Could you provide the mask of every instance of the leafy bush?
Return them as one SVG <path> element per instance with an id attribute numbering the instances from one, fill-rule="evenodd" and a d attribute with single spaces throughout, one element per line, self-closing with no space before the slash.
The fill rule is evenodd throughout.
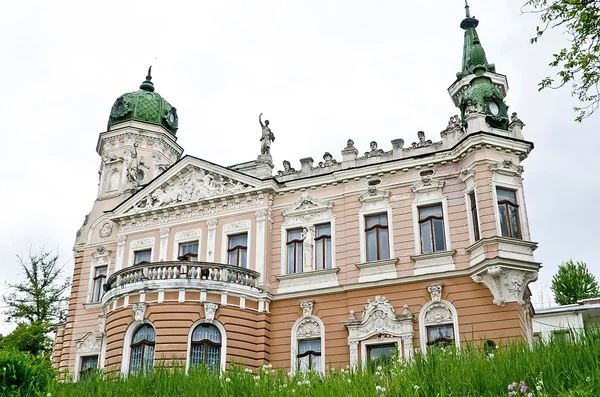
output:
<path id="1" fill-rule="evenodd" d="M 55 373 L 47 357 L 36 357 L 24 352 L 2 350 L 0 353 L 0 396 L 20 397 L 42 395 L 47 391 L 49 386 L 54 386 Z"/>

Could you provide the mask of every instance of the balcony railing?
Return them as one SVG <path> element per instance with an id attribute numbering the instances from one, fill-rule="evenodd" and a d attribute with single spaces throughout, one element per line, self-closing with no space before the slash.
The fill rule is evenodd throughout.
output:
<path id="1" fill-rule="evenodd" d="M 191 283 L 201 285 L 203 281 L 214 282 L 221 282 L 234 284 L 256 288 L 260 275 L 258 272 L 241 267 L 223 264 L 205 262 L 183 261 L 164 261 L 160 262 L 138 264 L 118 271 L 111 275 L 108 279 L 105 286 L 106 291 L 144 281 L 159 282 L 162 280 L 189 280 Z"/>

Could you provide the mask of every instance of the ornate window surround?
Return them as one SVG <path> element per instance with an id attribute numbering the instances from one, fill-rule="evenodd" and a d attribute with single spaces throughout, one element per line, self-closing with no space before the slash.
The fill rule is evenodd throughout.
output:
<path id="1" fill-rule="evenodd" d="M 172 246 L 172 259 L 170 260 L 176 261 L 179 255 L 179 243 L 189 243 L 198 242 L 198 255 L 197 260 L 200 260 L 201 247 L 202 241 L 202 229 L 198 228 L 193 229 L 178 231 L 174 235 Z"/>
<path id="2" fill-rule="evenodd" d="M 519 220 L 522 233 L 522 240 L 529 241 L 531 240 L 525 205 L 525 201 L 521 179 L 523 167 L 519 165 L 515 165 L 511 159 L 505 159 L 505 160 L 494 163 L 489 166 L 493 174 L 491 183 L 492 185 L 492 192 L 494 203 L 494 211 L 496 223 L 496 228 L 497 236 L 502 236 L 500 221 L 500 216 L 498 208 L 498 202 L 496 188 L 504 188 L 515 191 L 519 208 Z"/>
<path id="3" fill-rule="evenodd" d="M 249 219 L 227 222 L 222 226 L 220 262 L 224 264 L 228 264 L 228 248 L 229 236 L 243 233 L 247 233 L 247 250 L 246 254 L 247 262 L 247 268 L 254 270 L 255 264 L 252 255 L 253 248 L 251 243 L 252 231 L 252 221 Z"/>
<path id="4" fill-rule="evenodd" d="M 198 325 L 206 323 L 213 325 L 218 329 L 221 335 L 220 365 L 221 374 L 222 372 L 223 374 L 226 368 L 227 336 L 224 326 L 216 320 L 211 320 L 204 318 L 193 323 L 189 331 L 187 340 L 186 361 L 186 374 L 189 370 L 190 362 L 190 355 L 192 338 L 192 334 L 194 330 Z"/>
<path id="5" fill-rule="evenodd" d="M 125 333 L 125 336 L 123 340 L 122 358 L 120 374 L 123 376 L 127 376 L 129 373 L 131 350 L 131 344 L 134 333 L 138 330 L 138 328 L 145 324 L 149 324 L 154 328 L 155 332 L 155 337 L 158 338 L 158 334 L 156 333 L 156 329 L 150 321 L 146 320 L 139 321 L 135 320 L 128 327 Z M 155 362 L 156 360 L 156 350 L 155 352 Z M 158 342 L 155 343 L 158 344 Z"/>
<path id="6" fill-rule="evenodd" d="M 102 246 L 98 246 L 96 250 L 92 255 L 93 259 L 90 264 L 90 270 L 88 286 L 88 293 L 86 299 L 86 306 L 97 305 L 101 305 L 101 300 L 97 302 L 92 301 L 94 279 L 95 273 L 95 269 L 98 267 L 106 266 L 107 270 L 106 279 L 110 276 L 111 256 L 110 258 L 111 251 L 107 250 Z"/>
<path id="7" fill-rule="evenodd" d="M 82 357 L 92 356 L 96 355 L 98 358 L 98 364 L 97 368 L 101 368 L 100 364 L 102 349 L 103 341 L 103 337 L 101 336 L 98 337 L 94 332 L 88 332 L 82 337 L 76 341 L 76 352 L 74 372 L 74 381 L 79 381 L 81 362 Z"/>
<path id="8" fill-rule="evenodd" d="M 316 198 L 304 192 L 301 197 L 287 208 L 282 211 L 284 217 L 284 221 L 281 227 L 281 244 L 280 249 L 281 255 L 281 265 L 280 269 L 278 293 L 288 293 L 330 287 L 339 285 L 337 274 L 339 270 L 336 261 L 336 218 L 332 210 L 333 204 L 332 202 Z M 314 270 L 291 274 L 287 274 L 287 251 L 284 246 L 287 239 L 287 231 L 291 229 L 303 227 L 311 227 L 323 223 L 330 223 L 331 227 L 331 242 L 332 268 L 323 270 Z M 312 262 L 315 263 L 314 250 L 313 248 Z"/>
<path id="9" fill-rule="evenodd" d="M 354 311 L 350 312 L 349 319 L 343 323 L 348 330 L 349 334 L 348 339 L 348 344 L 350 348 L 350 364 L 351 368 L 356 369 L 358 365 L 358 344 L 361 344 L 361 361 L 364 367 L 367 363 L 367 345 L 381 344 L 385 344 L 402 341 L 403 355 L 406 359 L 410 359 L 413 354 L 413 341 L 414 333 L 413 329 L 414 317 L 408 310 L 408 306 L 405 305 L 401 315 L 396 315 L 393 307 L 385 297 L 377 295 L 374 301 L 368 300 L 360 320 L 355 319 Z M 376 340 L 368 340 L 372 337 L 377 335 L 380 337 Z M 389 337 L 384 338 L 384 335 Z"/>
<path id="10" fill-rule="evenodd" d="M 419 325 L 421 349 L 422 353 L 426 353 L 427 347 L 427 326 L 434 325 L 447 325 L 452 324 L 454 330 L 455 346 L 460 349 L 460 340 L 458 316 L 456 309 L 451 303 L 445 300 L 441 299 L 442 291 L 442 285 L 438 284 L 433 284 L 428 287 L 432 300 L 426 303 L 422 308 L 419 314 Z M 452 318 L 436 318 L 435 320 L 427 319 L 428 312 L 439 308 Z M 439 312 L 438 316 L 442 314 Z"/>
<path id="11" fill-rule="evenodd" d="M 313 300 L 299 302 L 304 314 L 297 320 L 292 327 L 291 332 L 291 372 L 295 373 L 297 369 L 298 341 L 306 339 L 315 339 L 320 338 L 321 342 L 321 370 L 324 376 L 326 363 L 325 356 L 325 329 L 324 324 L 320 318 L 312 314 L 313 306 Z M 309 324 L 315 324 L 318 328 L 318 334 L 314 334 L 312 329 L 307 329 L 307 335 L 301 336 L 299 338 L 298 331 L 303 331 L 303 327 Z"/>
<path id="12" fill-rule="evenodd" d="M 425 175 L 416 183 L 412 187 L 415 197 L 411 204 L 413 223 L 413 230 L 415 250 L 415 255 L 411 256 L 415 263 L 415 267 L 414 274 L 417 275 L 455 270 L 455 265 L 452 257 L 455 252 L 452 248 L 449 221 L 448 201 L 443 192 L 444 181 L 432 178 L 431 175 Z M 434 204 L 441 204 L 444 221 L 444 229 L 446 250 L 441 252 L 425 253 L 421 253 L 421 232 L 419 224 L 419 208 Z"/>
<path id="13" fill-rule="evenodd" d="M 474 244 L 476 242 L 475 238 L 474 229 L 474 222 L 477 222 L 478 228 L 480 235 L 481 240 L 481 225 L 479 217 L 475 221 L 472 216 L 470 197 L 469 196 L 471 192 L 474 194 L 477 213 L 479 216 L 479 201 L 478 192 L 474 180 L 474 172 L 470 169 L 463 169 L 459 175 L 459 177 L 466 185 L 464 197 L 465 201 L 465 208 L 466 210 L 470 244 Z"/>
<path id="14" fill-rule="evenodd" d="M 144 238 L 136 239 L 131 241 L 129 245 L 129 249 L 128 266 L 134 266 L 135 251 L 151 248 L 151 260 L 154 260 L 155 242 L 155 237 L 146 237 Z"/>

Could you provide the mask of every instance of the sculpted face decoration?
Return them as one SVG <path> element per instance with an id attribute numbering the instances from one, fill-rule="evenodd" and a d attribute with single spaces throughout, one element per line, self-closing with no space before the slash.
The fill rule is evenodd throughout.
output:
<path id="1" fill-rule="evenodd" d="M 103 224 L 99 232 L 100 237 L 105 238 L 111 235 L 113 226 L 112 227 L 112 223 L 107 222 Z"/>

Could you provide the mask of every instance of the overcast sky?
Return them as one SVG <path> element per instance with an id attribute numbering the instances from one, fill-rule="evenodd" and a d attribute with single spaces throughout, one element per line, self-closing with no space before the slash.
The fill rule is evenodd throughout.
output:
<path id="1" fill-rule="evenodd" d="M 446 91 L 461 66 L 463 32 L 458 26 L 464 15 L 463 0 L 398 1 L 394 0 L 212 1 L 46 1 L 6 1 L 0 26 L 2 58 L 0 65 L 3 152 L 0 175 L 0 282 L 15 281 L 20 277 L 16 254 L 26 255 L 30 247 L 58 250 L 68 276 L 72 273 L 72 247 L 76 233 L 96 197 L 100 157 L 94 152 L 99 132 L 105 131 L 112 102 L 120 95 L 137 89 L 154 57 L 153 78 L 157 91 L 176 107 L 180 116 L 179 141 L 186 153 L 225 165 L 255 159 L 259 151 L 260 128 L 257 119 L 262 111 L 277 138 L 271 149 L 278 170 L 285 158 L 299 169 L 299 158 L 311 156 L 318 162 L 326 150 L 339 159 L 347 138 L 352 138 L 362 153 L 373 139 L 385 150 L 390 150 L 390 139 L 404 138 L 407 143 L 415 141 L 418 130 L 424 130 L 428 138 L 436 140 L 450 117 L 458 112 Z M 508 105 L 525 123 L 524 136 L 536 146 L 524 164 L 525 192 L 532 237 L 540 244 L 535 256 L 544 266 L 533 288 L 535 295 L 549 283 L 561 260 L 584 260 L 595 275 L 600 277 L 600 251 L 598 237 L 600 187 L 596 169 L 600 113 L 580 124 L 575 123 L 572 108 L 576 103 L 567 90 L 538 92 L 536 83 L 552 72 L 547 65 L 553 52 L 568 44 L 560 32 L 552 32 L 537 45 L 530 45 L 538 17 L 519 13 L 523 0 L 471 0 L 471 11 L 480 21 L 478 32 L 488 58 L 509 81 Z"/>

